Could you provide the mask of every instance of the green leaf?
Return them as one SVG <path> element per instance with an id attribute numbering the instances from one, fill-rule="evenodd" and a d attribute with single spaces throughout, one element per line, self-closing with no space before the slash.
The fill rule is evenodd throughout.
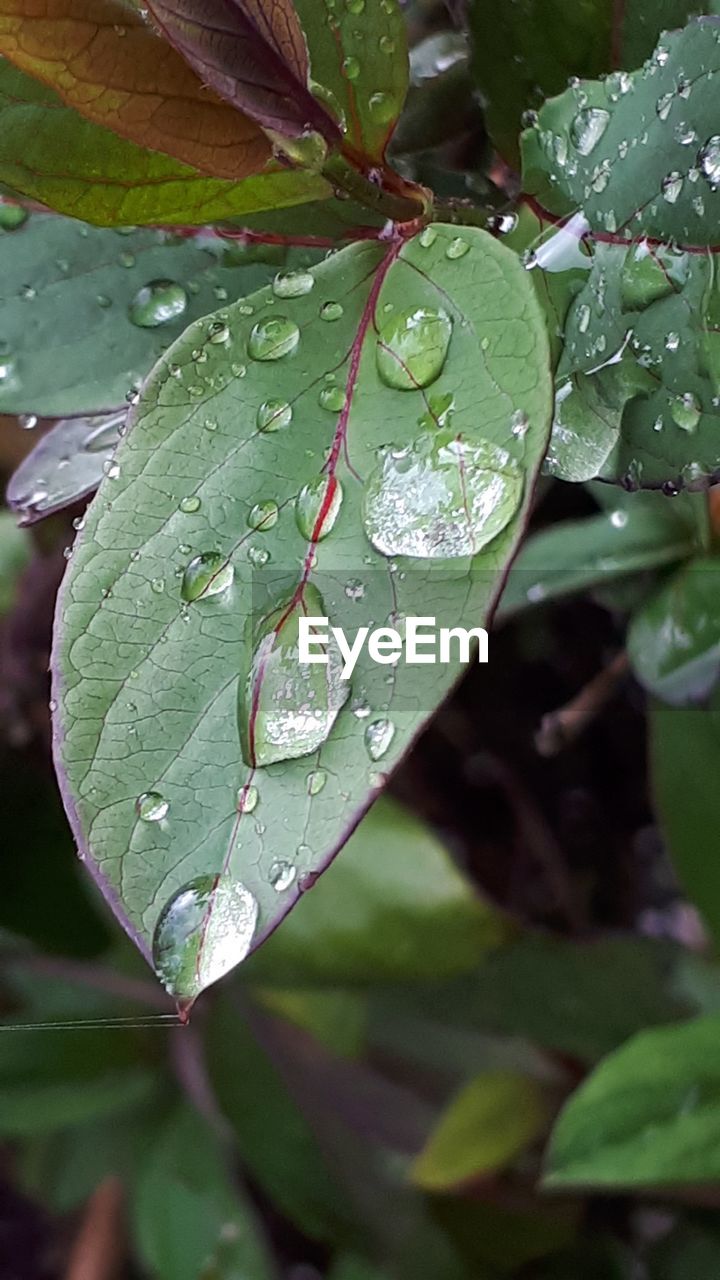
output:
<path id="1" fill-rule="evenodd" d="M 627 1188 L 716 1181 L 720 1173 L 720 1059 L 717 1052 L 720 1018 L 710 1017 L 672 1027 L 643 1032 L 601 1063 L 587 1081 L 574 1094 L 558 1120 L 551 1140 L 546 1187 L 594 1186 Z"/>
<path id="2" fill-rule="evenodd" d="M 61 102 L 57 95 L 0 58 L 0 181 L 23 195 L 73 217 L 101 225 L 168 224 L 198 224 L 327 197 L 332 193 L 328 183 L 315 174 L 294 170 L 266 171 L 240 182 L 211 178 L 158 152 L 147 151 L 86 120 Z"/>
<path id="3" fill-rule="evenodd" d="M 500 607 L 500 617 L 505 618 L 524 608 L 671 564 L 689 557 L 697 547 L 695 531 L 686 511 L 679 511 L 675 504 L 656 493 L 629 494 L 630 501 L 619 500 L 615 508 L 578 520 L 560 522 L 531 536 L 525 543 L 510 572 Z"/>
<path id="4" fill-rule="evenodd" d="M 352 638 L 362 624 L 432 609 L 439 625 L 478 624 L 489 613 L 520 535 L 546 440 L 551 378 L 543 323 L 526 274 L 514 256 L 482 231 L 438 226 L 409 241 L 351 246 L 303 276 L 224 310 L 227 344 L 209 341 L 213 317 L 190 326 L 150 377 L 136 420 L 116 453 L 119 474 L 105 479 L 74 549 L 63 595 L 54 661 L 58 766 L 76 836 L 91 859 L 101 864 L 105 891 L 146 953 L 155 932 L 157 963 L 175 994 L 193 997 L 265 938 L 330 860 L 460 670 L 456 649 L 449 665 L 398 666 L 394 675 L 363 652 L 349 682 L 342 679 L 335 647 L 330 666 L 303 667 L 296 658 L 301 609 L 321 609 Z M 127 644 L 117 645 L 114 620 L 121 615 L 130 626 Z M 216 908 L 222 904 L 224 947 L 216 948 Z M 186 942 L 177 950 L 179 911 L 185 916 Z M 309 696 L 318 714 L 296 715 Z"/>
<path id="5" fill-rule="evenodd" d="M 45 1133 L 127 1110 L 147 1101 L 154 1092 L 155 1081 L 147 1071 L 138 1070 L 106 1075 L 98 1080 L 46 1082 L 36 1086 L 24 1083 L 4 1084 L 0 1106 L 0 1133 L 5 1137 L 16 1137 Z"/>
<path id="6" fill-rule="evenodd" d="M 408 85 L 408 59 L 405 21 L 398 0 L 366 0 L 363 5 L 336 6 L 329 0 L 294 0 L 308 45 L 311 74 L 317 96 L 341 122 L 343 129 L 343 147 L 359 156 L 379 160 L 383 158 L 386 146 L 402 108 Z"/>
<path id="7" fill-rule="evenodd" d="M 655 801 L 662 829 L 679 879 L 690 899 L 701 913 L 716 943 L 720 942 L 720 867 L 717 856 L 716 821 L 714 801 L 714 790 L 720 764 L 720 717 L 716 696 L 708 708 L 677 708 L 651 702 L 650 734 L 651 772 Z"/>
<path id="8" fill-rule="evenodd" d="M 488 1072 L 476 1077 L 453 1098 L 412 1167 L 412 1178 L 417 1185 L 428 1191 L 445 1191 L 506 1167 L 542 1133 L 547 1121 L 547 1110 L 540 1087 L 530 1078 L 507 1072 Z"/>
<path id="9" fill-rule="evenodd" d="M 679 706 L 703 702 L 715 686 L 720 670 L 720 607 L 718 603 L 718 580 L 720 561 L 707 558 L 693 560 L 675 574 L 647 600 L 633 618 L 628 634 L 628 653 L 636 676 L 648 690 L 670 704 Z"/>
<path id="10" fill-rule="evenodd" d="M 314 260 L 311 251 L 289 251 L 280 246 L 244 245 L 207 231 L 188 236 L 150 229 L 125 232 L 90 227 L 73 219 L 38 213 L 30 215 L 18 230 L 0 235 L 0 297 L 5 375 L 0 382 L 0 411 L 59 417 L 78 414 L 98 414 L 125 406 L 127 397 L 189 323 L 269 283 L 277 271 Z"/>
<path id="11" fill-rule="evenodd" d="M 252 1209 L 233 1182 L 225 1155 L 207 1120 L 202 1119 L 188 1104 L 178 1108 L 153 1146 L 140 1176 L 134 1208 L 134 1228 L 143 1260 L 159 1280 L 197 1280 L 201 1275 L 209 1280 L 235 1280 L 247 1276 L 255 1280 L 268 1280 L 272 1273 L 269 1258 L 259 1234 Z"/>
<path id="12" fill-rule="evenodd" d="M 720 195 L 720 157 L 717 139 L 714 78 L 720 66 L 717 19 L 692 21 L 683 31 L 664 33 L 652 59 L 639 71 L 613 75 L 602 81 L 582 81 L 543 106 L 536 126 L 522 134 L 523 188 L 553 214 L 569 214 L 581 209 L 592 230 L 627 239 L 641 235 L 674 240 L 694 246 L 711 246 L 716 242 Z"/>
<path id="13" fill-rule="evenodd" d="M 31 552 L 28 536 L 18 528 L 14 519 L 8 512 L 0 511 L 0 617 L 9 611 L 15 598 L 18 579 L 29 561 Z"/>
<path id="14" fill-rule="evenodd" d="M 349 840 L 345 852 L 245 968 L 247 979 L 299 985 L 316 983 L 349 984 L 441 978 L 474 967 L 488 949 L 506 939 L 510 925 L 476 895 L 431 831 L 390 799 L 380 799 Z"/>
<path id="15" fill-rule="evenodd" d="M 488 101 L 487 116 L 489 131 L 503 155 L 512 163 L 518 160 L 517 138 L 524 111 L 539 107 L 543 100 L 562 91 L 571 77 L 594 78 L 621 67 L 636 68 L 650 55 L 662 29 L 680 27 L 700 10 L 713 11 L 713 4 L 698 5 L 690 0 L 655 0 L 650 7 L 642 0 L 630 0 L 618 6 L 610 0 L 584 0 L 569 7 L 561 0 L 526 0 L 498 7 L 485 0 L 470 0 L 468 20 L 473 44 L 472 68 L 478 86 Z"/>

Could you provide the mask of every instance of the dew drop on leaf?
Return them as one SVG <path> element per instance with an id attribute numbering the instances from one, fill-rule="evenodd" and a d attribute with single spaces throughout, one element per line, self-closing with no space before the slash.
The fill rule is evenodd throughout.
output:
<path id="1" fill-rule="evenodd" d="M 281 272 L 275 276 L 272 286 L 273 292 L 279 298 L 294 298 L 308 294 L 313 288 L 315 283 L 314 276 L 308 271 L 297 270 L 293 271 Z"/>
<path id="2" fill-rule="evenodd" d="M 140 795 L 136 802 L 136 810 L 139 818 L 146 822 L 157 822 L 163 820 L 169 812 L 169 803 L 158 791 L 149 791 Z"/>
<path id="3" fill-rule="evenodd" d="M 664 200 L 668 203 L 672 204 L 676 203 L 682 191 L 684 180 L 682 175 L 678 171 L 673 171 L 664 178 L 662 184 L 662 193 Z"/>
<path id="4" fill-rule="evenodd" d="M 687 392 L 672 399 L 670 407 L 672 417 L 677 426 L 689 433 L 694 433 L 700 421 L 702 410 L 698 399 L 693 392 Z"/>
<path id="5" fill-rule="evenodd" d="M 283 358 L 296 350 L 300 340 L 300 331 L 297 325 L 287 317 L 276 316 L 257 321 L 249 335 L 247 347 L 249 356 L 256 361 L 272 361 Z"/>
<path id="6" fill-rule="evenodd" d="M 324 303 L 320 310 L 320 318 L 327 322 L 333 322 L 339 320 L 344 314 L 342 304 L 336 301 L 331 300 Z"/>
<path id="7" fill-rule="evenodd" d="M 701 149 L 698 155 L 698 165 L 701 172 L 713 190 L 720 188 L 720 133 L 710 137 Z"/>
<path id="8" fill-rule="evenodd" d="M 330 385 L 321 389 L 318 399 L 320 407 L 332 412 L 339 412 L 344 408 L 346 401 L 345 391 L 342 387 L 335 385 Z"/>
<path id="9" fill-rule="evenodd" d="M 365 728 L 364 739 L 366 748 L 371 759 L 376 761 L 382 758 L 388 750 L 395 735 L 395 727 L 391 720 L 383 718 L 370 722 Z"/>
<path id="10" fill-rule="evenodd" d="M 245 958 L 250 948 L 257 923 L 258 905 L 252 893 L 241 883 L 224 879 L 220 876 L 204 875 L 196 878 L 177 891 L 163 908 L 154 931 L 152 951 L 154 967 L 166 990 L 177 999 L 191 999 L 227 973 Z"/>
<path id="11" fill-rule="evenodd" d="M 307 776 L 306 783 L 307 794 L 311 796 L 316 796 L 324 789 L 327 779 L 327 775 L 325 770 L 320 769 L 311 771 Z"/>
<path id="12" fill-rule="evenodd" d="M 369 99 L 368 104 L 370 115 L 374 122 L 381 124 L 389 124 L 394 118 L 396 111 L 396 104 L 394 98 L 389 94 L 381 91 L 372 94 Z"/>
<path id="13" fill-rule="evenodd" d="M 277 503 L 273 500 L 265 500 L 253 505 L 248 515 L 247 523 L 250 528 L 259 532 L 267 531 L 273 528 L 277 522 L 279 515 L 279 509 Z"/>
<path id="14" fill-rule="evenodd" d="M 234 567 L 219 551 L 202 552 L 191 559 L 184 571 L 181 588 L 181 597 L 189 604 L 201 598 L 207 598 L 221 594 L 231 586 L 234 578 Z"/>
<path id="15" fill-rule="evenodd" d="M 240 813 L 252 813 L 257 806 L 259 798 L 259 793 L 257 787 L 252 784 L 247 784 L 239 790 L 237 800 L 237 808 Z"/>
<path id="16" fill-rule="evenodd" d="M 426 226 L 420 234 L 418 240 L 422 248 L 429 248 L 434 244 L 437 238 L 437 230 L 432 226 Z"/>
<path id="17" fill-rule="evenodd" d="M 188 302 L 186 291 L 179 283 L 165 279 L 158 279 L 150 282 L 138 291 L 130 304 L 128 312 L 131 322 L 139 327 L 146 328 L 158 327 L 178 318 L 185 312 Z"/>
<path id="18" fill-rule="evenodd" d="M 0 231 L 13 231 L 18 229 L 24 225 L 28 218 L 28 211 L 19 205 L 5 203 L 0 199 Z"/>
<path id="19" fill-rule="evenodd" d="M 367 483 L 364 498 L 364 528 L 375 549 L 388 556 L 403 555 L 418 558 L 453 558 L 473 555 L 505 529 L 520 504 L 524 485 L 522 469 L 506 450 L 482 438 L 469 442 L 455 436 L 449 429 L 420 435 L 412 448 L 387 451 Z"/>
<path id="20" fill-rule="evenodd" d="M 446 249 L 445 256 L 451 260 L 457 260 L 465 256 L 469 251 L 470 247 L 469 242 L 461 237 L 455 237 L 448 245 Z"/>
<path id="21" fill-rule="evenodd" d="M 575 148 L 580 155 L 587 156 L 591 154 L 604 134 L 610 121 L 610 113 L 602 108 L 585 107 L 574 118 L 570 127 L 570 138 Z"/>
<path id="22" fill-rule="evenodd" d="M 272 399 L 263 402 L 258 409 L 256 419 L 256 424 L 259 431 L 269 433 L 280 429 L 286 426 L 291 422 L 293 414 L 292 407 L 285 401 L 277 399 Z"/>
<path id="23" fill-rule="evenodd" d="M 340 482 L 333 476 L 322 476 L 302 487 L 295 501 L 296 522 L 301 534 L 311 542 L 318 542 L 327 536 L 334 527 L 342 504 L 343 492 Z"/>
<path id="24" fill-rule="evenodd" d="M 290 862 L 283 860 L 276 860 L 271 865 L 269 872 L 269 881 L 272 887 L 279 893 L 288 889 L 293 883 L 296 877 L 296 867 Z"/>
<path id="25" fill-rule="evenodd" d="M 440 375 L 446 360 L 452 333 L 452 321 L 444 310 L 424 307 L 417 307 L 394 314 L 382 327 L 377 339 L 376 354 L 378 372 L 384 384 L 396 390 L 411 391 L 428 386 Z"/>
<path id="26" fill-rule="evenodd" d="M 342 71 L 346 78 L 352 81 L 356 80 L 359 76 L 361 68 L 358 59 L 353 56 L 348 56 L 343 60 L 342 67 Z"/>
<path id="27" fill-rule="evenodd" d="M 201 499 L 196 495 L 187 495 L 180 500 L 179 507 L 180 511 L 186 514 L 195 514 L 201 509 Z"/>

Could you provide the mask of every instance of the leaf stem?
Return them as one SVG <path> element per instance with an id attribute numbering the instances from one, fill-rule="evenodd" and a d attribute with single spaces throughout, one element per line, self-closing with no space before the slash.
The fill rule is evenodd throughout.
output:
<path id="1" fill-rule="evenodd" d="M 432 206 L 430 221 L 435 222 L 442 222 L 450 224 L 475 226 L 486 229 L 489 217 L 488 212 L 471 204 L 456 200 L 436 200 Z"/>
<path id="2" fill-rule="evenodd" d="M 324 176 L 338 192 L 343 192 L 365 207 L 372 210 L 389 221 L 402 223 L 416 220 L 427 213 L 427 208 L 422 198 L 422 191 L 419 187 L 417 199 L 390 192 L 354 167 L 338 152 L 329 157 L 322 171 Z"/>

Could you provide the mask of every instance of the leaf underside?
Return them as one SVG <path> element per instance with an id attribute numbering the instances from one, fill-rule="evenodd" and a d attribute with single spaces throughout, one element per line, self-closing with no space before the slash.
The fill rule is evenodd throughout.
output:
<path id="1" fill-rule="evenodd" d="M 309 705 L 287 706 L 287 682 L 271 685 L 263 663 L 287 654 L 280 644 L 287 618 L 318 607 L 352 639 L 360 625 L 380 626 L 408 615 L 435 615 L 439 626 L 478 626 L 489 614 L 523 529 L 536 472 L 546 447 L 551 397 L 547 335 L 527 276 L 515 256 L 482 232 L 441 227 L 405 243 L 352 245 L 314 269 L 314 286 L 300 296 L 276 297 L 269 288 L 192 325 L 157 365 L 117 456 L 119 475 L 105 478 L 76 542 L 58 605 L 54 655 L 55 751 L 61 786 L 80 850 L 122 920 L 146 955 L 161 911 L 183 886 L 211 877 L 201 924 L 204 939 L 220 923 L 213 915 L 220 890 L 248 895 L 257 910 L 252 947 L 267 936 L 337 851 L 423 723 L 454 683 L 460 666 L 378 666 L 363 652 L 347 690 L 314 666 Z M 430 380 L 421 388 L 400 359 L 387 370 L 395 326 L 430 315 Z M 467 481 L 495 494 L 477 529 L 446 489 Z M 206 594 L 187 592 L 188 575 L 209 554 L 219 566 Z M 396 462 L 423 481 L 413 486 L 418 518 L 394 483 Z M 273 717 L 283 711 L 288 751 L 272 748 Z M 326 711 L 326 740 L 313 739 L 312 708 Z M 184 994 L 194 995 L 218 975 L 199 971 Z M 151 793 L 155 821 L 138 816 L 138 799 Z M 421 527 L 435 543 L 406 554 Z M 270 357 L 257 336 L 286 336 Z M 250 698 L 251 712 L 237 717 L 238 685 Z M 209 342 L 210 325 L 228 327 L 225 343 Z M 295 750 L 304 732 L 314 744 L 305 756 Z M 444 457 L 463 458 L 450 477 Z"/>

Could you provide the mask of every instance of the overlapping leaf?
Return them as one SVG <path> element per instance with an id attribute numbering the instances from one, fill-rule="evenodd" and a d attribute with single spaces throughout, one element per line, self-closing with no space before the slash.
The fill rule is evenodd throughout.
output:
<path id="1" fill-rule="evenodd" d="M 86 118 L 143 147 L 169 154 L 214 177 L 239 180 L 262 169 L 271 155 L 267 139 L 257 125 L 215 97 L 166 41 L 161 40 L 133 5 L 124 0 L 50 0 L 32 11 L 19 0 L 4 0 L 0 7 L 0 52 L 19 67 L 56 90 L 63 101 Z M 55 145 L 51 135 L 45 141 L 49 149 Z"/>
<path id="2" fill-rule="evenodd" d="M 296 640 L 300 613 L 322 611 L 352 639 L 358 627 L 433 612 L 439 625 L 478 625 L 491 606 L 518 539 L 545 443 L 549 408 L 549 361 L 544 326 L 527 277 L 514 256 L 481 231 L 437 227 L 410 241 L 352 246 L 323 264 L 190 327 L 155 370 L 134 423 L 117 453 L 118 474 L 105 480 L 73 553 L 59 608 L 55 652 L 57 761 L 69 813 L 84 856 L 95 865 L 107 895 L 145 952 L 156 932 L 156 961 L 175 994 L 192 997 L 267 935 L 329 861 L 458 672 L 458 664 L 390 668 L 362 655 L 349 683 L 341 680 L 334 648 L 330 667 L 300 667 Z M 178 908 L 198 926 L 177 952 Z M 209 340 L 225 325 L 224 343 Z"/>

